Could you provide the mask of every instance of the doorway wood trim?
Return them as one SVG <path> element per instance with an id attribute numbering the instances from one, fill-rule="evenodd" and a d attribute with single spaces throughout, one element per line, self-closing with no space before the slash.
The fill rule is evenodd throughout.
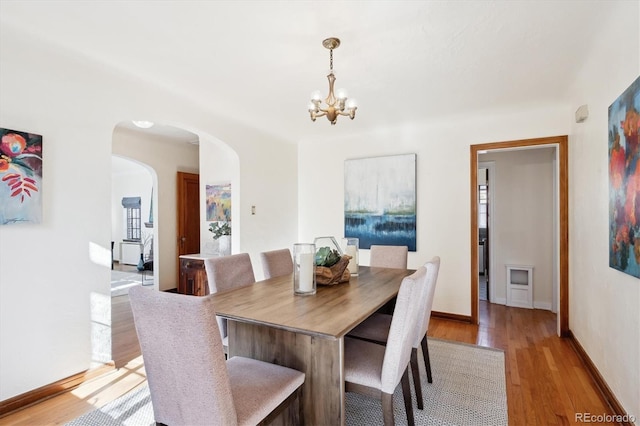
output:
<path id="1" fill-rule="evenodd" d="M 199 174 L 183 172 L 177 172 L 177 213 L 176 266 L 177 279 L 176 283 L 180 282 L 181 273 L 180 268 L 180 255 L 189 254 L 194 254 L 200 252 L 200 217 L 199 194 Z M 197 189 L 195 194 L 189 191 L 194 185 Z"/>
<path id="2" fill-rule="evenodd" d="M 471 321 L 475 324 L 479 324 L 479 304 L 477 278 L 479 273 L 478 266 L 478 237 L 477 180 L 478 156 L 479 151 L 501 149 L 532 147 L 544 145 L 556 145 L 558 149 L 558 210 L 559 230 L 558 234 L 559 260 L 559 334 L 564 337 L 570 336 L 569 323 L 569 267 L 568 263 L 569 255 L 568 204 L 568 135 L 559 136 L 471 145 L 470 150 L 470 170 L 471 244 Z"/>

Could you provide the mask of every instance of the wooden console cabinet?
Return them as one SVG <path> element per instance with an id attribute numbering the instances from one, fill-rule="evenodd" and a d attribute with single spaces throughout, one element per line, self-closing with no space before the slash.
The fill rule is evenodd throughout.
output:
<path id="1" fill-rule="evenodd" d="M 204 260 L 212 256 L 198 254 L 180 255 L 180 279 L 178 285 L 178 293 L 188 295 L 203 296 L 208 293 L 207 277 L 204 262 Z"/>

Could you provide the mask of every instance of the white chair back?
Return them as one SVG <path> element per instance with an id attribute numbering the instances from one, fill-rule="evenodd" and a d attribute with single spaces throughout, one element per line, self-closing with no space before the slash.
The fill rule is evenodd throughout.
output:
<path id="1" fill-rule="evenodd" d="M 427 269 L 423 266 L 413 274 L 403 279 L 396 299 L 396 303 L 389 331 L 382 369 L 381 382 L 382 391 L 392 395 L 409 363 L 413 341 L 421 303 L 420 297 L 423 292 L 424 285 L 427 275 Z"/>
<path id="2" fill-rule="evenodd" d="M 427 332 L 432 308 L 435 291 L 440 264 L 440 257 L 434 256 L 431 261 L 427 262 L 424 266 L 427 270 L 425 282 L 422 290 L 424 293 L 420 298 L 425 301 L 421 306 L 418 316 L 418 320 L 416 326 L 416 332 L 413 343 L 413 348 L 418 348 Z"/>

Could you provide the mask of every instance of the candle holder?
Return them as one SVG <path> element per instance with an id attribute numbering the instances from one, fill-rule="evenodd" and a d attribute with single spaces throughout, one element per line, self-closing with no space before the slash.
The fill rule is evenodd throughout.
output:
<path id="1" fill-rule="evenodd" d="M 358 276 L 359 262 L 359 238 L 342 238 L 342 249 L 345 254 L 351 257 L 347 267 L 352 276 Z"/>
<path id="2" fill-rule="evenodd" d="M 293 254 L 292 252 L 294 267 L 294 293 L 297 295 L 312 295 L 316 293 L 315 260 L 315 244 L 307 243 L 298 243 L 293 245 Z"/>

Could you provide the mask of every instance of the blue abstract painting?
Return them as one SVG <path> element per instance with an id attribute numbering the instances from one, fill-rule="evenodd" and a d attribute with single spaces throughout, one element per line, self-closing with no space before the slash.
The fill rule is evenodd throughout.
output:
<path id="1" fill-rule="evenodd" d="M 369 249 L 371 245 L 385 245 L 408 246 L 409 251 L 416 251 L 416 154 L 399 155 L 345 160 L 344 236 L 359 238 L 360 249 Z"/>

